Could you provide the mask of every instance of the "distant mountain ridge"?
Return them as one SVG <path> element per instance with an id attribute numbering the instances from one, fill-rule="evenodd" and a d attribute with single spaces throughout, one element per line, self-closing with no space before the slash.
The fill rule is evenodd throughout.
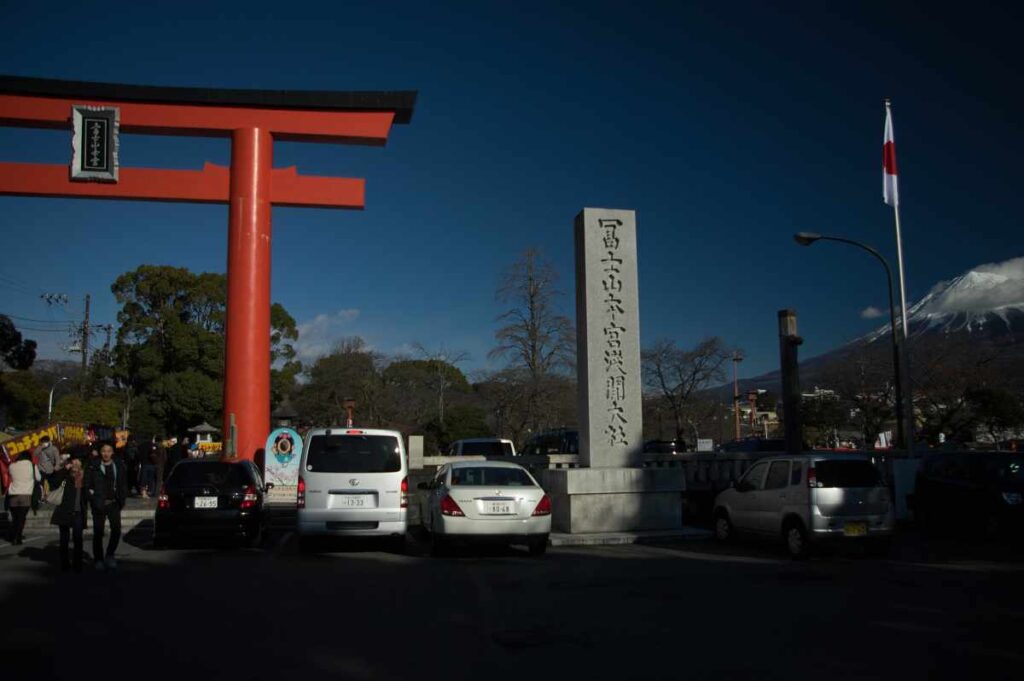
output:
<path id="1" fill-rule="evenodd" d="M 908 309 L 908 327 L 913 340 L 940 335 L 947 337 L 958 335 L 969 338 L 971 343 L 980 345 L 995 344 L 1010 354 L 1024 356 L 1024 257 L 1017 257 L 1006 261 L 978 266 L 956 277 L 936 283 L 926 295 Z M 864 347 L 880 342 L 889 343 L 891 325 L 887 324 L 843 346 L 801 362 L 801 383 L 805 390 L 811 390 L 824 367 Z M 755 377 L 739 380 L 741 393 L 754 389 L 780 390 L 780 372 L 776 370 Z M 732 384 L 713 389 L 716 394 L 732 395 Z"/>

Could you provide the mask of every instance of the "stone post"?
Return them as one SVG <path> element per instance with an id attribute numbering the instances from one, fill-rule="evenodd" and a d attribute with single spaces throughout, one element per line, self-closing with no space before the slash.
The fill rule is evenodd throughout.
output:
<path id="1" fill-rule="evenodd" d="M 643 430 L 642 419 L 636 230 L 635 211 L 585 208 L 575 218 L 578 403 L 581 464 L 587 467 L 627 467 L 640 465 Z"/>
<path id="2" fill-rule="evenodd" d="M 795 310 L 785 309 L 778 312 L 780 352 L 784 429 L 787 454 L 799 454 L 803 450 L 801 417 L 800 410 L 801 394 L 798 364 L 798 348 L 802 341 L 797 332 L 797 319 Z"/>

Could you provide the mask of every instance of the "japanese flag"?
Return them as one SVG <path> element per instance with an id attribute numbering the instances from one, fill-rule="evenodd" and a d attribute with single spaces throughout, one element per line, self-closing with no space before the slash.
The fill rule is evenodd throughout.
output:
<path id="1" fill-rule="evenodd" d="M 891 112 L 887 101 L 884 130 L 883 151 L 883 199 L 885 203 L 894 207 L 898 206 L 898 192 L 896 159 Z"/>

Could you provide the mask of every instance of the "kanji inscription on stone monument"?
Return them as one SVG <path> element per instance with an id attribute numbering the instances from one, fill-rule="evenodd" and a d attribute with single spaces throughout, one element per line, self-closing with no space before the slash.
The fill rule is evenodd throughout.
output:
<path id="1" fill-rule="evenodd" d="M 577 285 L 577 330 L 579 389 L 580 450 L 585 466 L 627 466 L 636 463 L 641 447 L 642 432 L 635 213 L 631 211 L 586 208 L 577 216 L 575 226 Z"/>

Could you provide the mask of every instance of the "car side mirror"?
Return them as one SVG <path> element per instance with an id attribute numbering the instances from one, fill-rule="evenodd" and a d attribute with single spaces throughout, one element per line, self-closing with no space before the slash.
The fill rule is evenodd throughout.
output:
<path id="1" fill-rule="evenodd" d="M 749 484 L 744 481 L 738 481 L 733 485 L 738 492 L 743 493 L 750 490 Z"/>
<path id="2" fill-rule="evenodd" d="M 430 483 L 426 482 L 421 482 L 417 484 L 417 489 L 422 490 L 429 490 L 431 487 Z"/>
<path id="3" fill-rule="evenodd" d="M 265 488 L 268 491 L 274 488 L 276 484 L 272 483 L 266 483 Z"/>

